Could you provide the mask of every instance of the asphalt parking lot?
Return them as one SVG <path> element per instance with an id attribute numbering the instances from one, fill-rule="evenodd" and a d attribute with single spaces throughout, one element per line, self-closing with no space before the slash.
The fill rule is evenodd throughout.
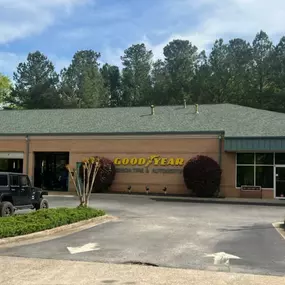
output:
<path id="1" fill-rule="evenodd" d="M 120 263 L 142 262 L 160 266 L 198 269 L 217 270 L 257 274 L 264 274 L 284 276 L 285 268 L 285 240 L 272 225 L 272 223 L 281 221 L 285 214 L 285 207 L 214 204 L 157 201 L 145 196 L 135 197 L 124 195 L 107 195 L 99 194 L 92 197 L 91 206 L 106 210 L 107 213 L 119 217 L 117 220 L 57 239 L 38 243 L 10 248 L 0 248 L 0 255 L 39 258 Z M 77 198 L 48 197 L 52 207 L 68 206 L 72 207 L 77 205 Z M 67 249 L 71 247 L 80 247 L 88 244 L 95 244 L 95 250 L 73 254 Z M 218 264 L 214 264 L 216 254 L 221 252 L 232 255 L 230 259 L 225 256 L 218 258 Z"/>

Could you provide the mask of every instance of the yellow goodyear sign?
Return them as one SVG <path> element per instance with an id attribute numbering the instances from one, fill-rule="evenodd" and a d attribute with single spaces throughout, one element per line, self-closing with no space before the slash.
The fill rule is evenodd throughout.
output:
<path id="1" fill-rule="evenodd" d="M 183 166 L 184 164 L 184 159 L 182 158 L 167 158 L 161 157 L 157 155 L 153 155 L 146 158 L 145 157 L 141 157 L 121 158 L 115 158 L 113 163 L 117 166 L 129 166 L 127 165 L 136 166 L 140 166 L 149 167 L 150 165 L 157 166 Z"/>

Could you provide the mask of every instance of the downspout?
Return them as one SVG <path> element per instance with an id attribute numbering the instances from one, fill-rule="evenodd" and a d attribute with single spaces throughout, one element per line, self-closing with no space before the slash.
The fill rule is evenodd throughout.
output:
<path id="1" fill-rule="evenodd" d="M 223 134 L 221 134 L 218 136 L 219 142 L 219 147 L 218 154 L 219 152 L 218 161 L 219 165 L 222 170 L 222 153 L 223 149 L 222 151 L 223 143 Z M 218 194 L 219 195 L 220 195 L 221 189 L 219 185 Z"/>
<path id="2" fill-rule="evenodd" d="M 219 138 L 219 164 L 222 169 L 222 144 L 223 136 L 221 133 L 218 138 Z"/>
<path id="3" fill-rule="evenodd" d="M 29 160 L 30 144 L 30 140 L 29 135 L 26 135 L 26 173 L 28 176 L 29 170 Z"/>

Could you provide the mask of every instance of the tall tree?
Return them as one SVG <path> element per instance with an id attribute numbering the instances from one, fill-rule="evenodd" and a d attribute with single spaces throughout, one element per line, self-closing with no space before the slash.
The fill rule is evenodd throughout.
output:
<path id="1" fill-rule="evenodd" d="M 63 97 L 64 103 L 66 107 L 74 107 L 78 108 L 83 107 L 83 108 L 100 107 L 108 106 L 109 102 L 108 93 L 104 86 L 103 79 L 99 69 L 99 65 L 98 61 L 100 54 L 92 50 L 83 50 L 75 53 L 72 60 L 71 64 L 68 68 L 64 68 L 61 72 L 61 93 Z"/>
<path id="2" fill-rule="evenodd" d="M 125 106 L 133 106 L 144 105 L 148 104 L 152 102 L 151 96 L 152 92 L 151 81 L 151 75 L 152 59 L 153 55 L 152 51 L 146 49 L 146 46 L 143 44 L 137 44 L 133 45 L 124 51 L 124 54 L 121 58 L 123 66 L 122 75 L 123 89 L 122 104 Z"/>
<path id="3" fill-rule="evenodd" d="M 195 72 L 195 65 L 198 58 L 197 47 L 193 45 L 187 40 L 173 40 L 166 46 L 164 48 L 165 63 L 167 72 L 170 82 L 170 84 L 168 92 L 169 104 L 174 104 L 179 102 L 183 102 L 183 99 L 187 99 L 190 103 L 192 101 L 191 96 L 191 82 L 194 76 Z"/>
<path id="4" fill-rule="evenodd" d="M 61 101 L 57 91 L 58 77 L 53 64 L 45 55 L 38 51 L 33 53 L 29 53 L 26 62 L 20 63 L 17 68 L 17 70 L 14 74 L 15 87 L 7 99 L 7 102 L 19 108 L 33 109 L 52 108 L 56 108 L 61 107 Z"/>
<path id="5" fill-rule="evenodd" d="M 152 103 L 156 105 L 167 105 L 170 101 L 168 97 L 169 83 L 168 77 L 169 77 L 166 69 L 165 62 L 161 60 L 158 60 L 153 63 L 152 71 L 151 72 L 152 88 L 153 86 L 152 93 Z"/>
<path id="6" fill-rule="evenodd" d="M 272 84 L 271 76 L 273 64 L 272 59 L 274 48 L 273 44 L 270 40 L 267 34 L 263 30 L 256 35 L 252 45 L 253 49 L 253 64 L 252 68 L 253 88 L 253 92 L 255 96 L 254 106 L 257 107 L 266 106 L 268 100 L 268 96 L 273 93 L 274 87 Z"/>
<path id="7" fill-rule="evenodd" d="M 11 80 L 6 76 L 0 73 L 0 104 L 3 103 L 10 94 L 11 93 L 12 85 Z"/>
<path id="8" fill-rule="evenodd" d="M 249 43 L 239 38 L 235 38 L 237 39 L 230 40 L 228 46 L 228 55 L 226 64 L 228 68 L 230 79 L 228 86 L 228 95 L 227 102 L 237 104 L 250 104 L 251 100 L 251 96 L 250 92 L 251 88 L 251 66 L 253 58 L 252 53 L 252 49 Z"/>
<path id="9" fill-rule="evenodd" d="M 110 98 L 110 106 L 113 107 L 117 107 L 122 105 L 122 99 L 121 88 L 122 86 L 121 81 L 121 77 L 119 68 L 116 66 L 110 65 L 107 63 L 105 64 L 104 64 L 100 70 L 104 81 L 104 85 L 109 94 Z"/>
<path id="10" fill-rule="evenodd" d="M 209 57 L 210 73 L 208 89 L 211 94 L 211 99 L 213 103 L 221 103 L 228 102 L 228 93 L 231 76 L 229 66 L 228 59 L 229 61 L 228 52 L 228 46 L 224 43 L 223 39 L 220 39 L 215 42 Z"/>
<path id="11" fill-rule="evenodd" d="M 211 75 L 211 70 L 206 53 L 207 52 L 203 51 L 198 55 L 198 58 L 195 65 L 195 72 L 191 85 L 192 101 L 196 103 L 200 103 L 202 104 L 211 102 L 212 98 L 212 94 L 210 92 L 209 86 L 209 82 Z"/>

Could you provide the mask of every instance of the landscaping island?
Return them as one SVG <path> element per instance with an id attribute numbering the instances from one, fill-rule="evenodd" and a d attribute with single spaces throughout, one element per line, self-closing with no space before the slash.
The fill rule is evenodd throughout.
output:
<path id="1" fill-rule="evenodd" d="M 25 235 L 33 233 L 51 229 L 85 220 L 87 220 L 105 215 L 105 211 L 86 207 L 79 207 L 75 208 L 67 208 L 45 209 L 33 212 L 27 214 L 5 217 L 0 219 L 0 239 L 5 238 L 18 236 Z"/>

